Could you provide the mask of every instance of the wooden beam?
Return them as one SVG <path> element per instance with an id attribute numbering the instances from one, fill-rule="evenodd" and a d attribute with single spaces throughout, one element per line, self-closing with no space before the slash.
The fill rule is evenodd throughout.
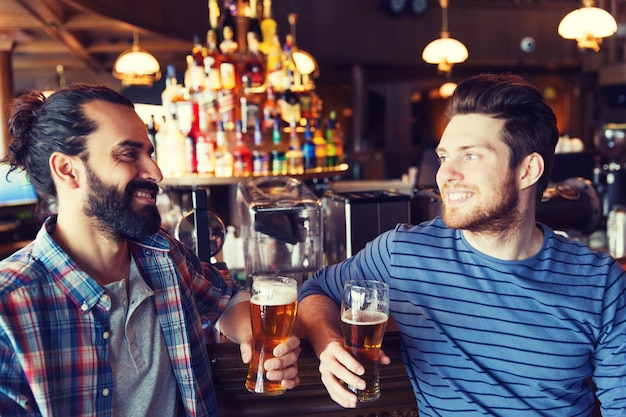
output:
<path id="1" fill-rule="evenodd" d="M 16 0 L 21 5 L 38 20 L 44 31 L 50 36 L 58 40 L 66 46 L 68 50 L 88 67 L 96 72 L 100 72 L 102 68 L 100 64 L 87 50 L 77 37 L 67 30 L 64 25 L 66 19 L 64 7 L 56 0 Z"/>

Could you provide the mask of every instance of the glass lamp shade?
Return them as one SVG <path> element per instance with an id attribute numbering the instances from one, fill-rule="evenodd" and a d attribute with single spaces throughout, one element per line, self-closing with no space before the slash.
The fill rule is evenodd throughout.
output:
<path id="1" fill-rule="evenodd" d="M 440 96 L 445 99 L 445 98 L 449 98 L 454 92 L 457 86 L 457 84 L 453 82 L 446 82 L 440 86 L 439 91 Z"/>
<path id="2" fill-rule="evenodd" d="M 561 21 L 558 27 L 558 34 L 565 39 L 577 39 L 580 47 L 580 41 L 587 41 L 590 39 L 599 39 L 613 35 L 617 30 L 617 23 L 611 14 L 602 8 L 593 7 L 589 6 L 574 10 L 565 16 Z"/>
<path id="3" fill-rule="evenodd" d="M 292 52 L 292 57 L 294 62 L 297 69 L 300 74 L 305 75 L 311 75 L 314 77 L 318 75 L 318 65 L 316 61 L 311 54 L 300 49 Z"/>
<path id="4" fill-rule="evenodd" d="M 121 80 L 124 85 L 144 85 L 151 86 L 154 81 L 158 81 L 161 77 L 160 66 L 155 57 L 137 45 L 133 45 L 132 48 L 121 53 L 116 60 L 113 67 L 113 76 Z"/>
<path id="5" fill-rule="evenodd" d="M 425 47 L 422 53 L 422 59 L 429 64 L 438 64 L 442 63 L 453 64 L 464 62 L 468 57 L 468 50 L 462 42 L 452 38 L 442 36 L 442 37 L 431 42 Z"/>

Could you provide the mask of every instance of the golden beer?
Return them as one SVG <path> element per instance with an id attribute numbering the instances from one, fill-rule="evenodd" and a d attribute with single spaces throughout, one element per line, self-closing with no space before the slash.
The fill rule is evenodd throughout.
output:
<path id="1" fill-rule="evenodd" d="M 363 391 L 344 382 L 345 387 L 357 395 L 358 401 L 365 402 L 377 400 L 380 396 L 379 371 L 379 355 L 389 315 L 389 287 L 386 283 L 373 280 L 350 280 L 345 283 L 342 296 L 341 309 L 341 323 L 345 349 L 350 352 L 365 369 L 365 373 L 359 377 L 366 382 L 366 387 Z"/>
<path id="2" fill-rule="evenodd" d="M 248 391 L 265 395 L 279 395 L 285 392 L 285 388 L 281 386 L 280 381 L 269 381 L 266 377 L 266 373 L 263 365 L 265 361 L 274 357 L 273 350 L 276 346 L 290 337 L 297 311 L 297 284 L 294 279 L 283 277 L 260 277 L 253 280 L 252 296 L 250 302 L 251 321 L 254 341 L 252 358 L 250 363 L 245 385 Z"/>
<path id="3" fill-rule="evenodd" d="M 365 367 L 365 373 L 360 377 L 366 381 L 366 388 L 363 390 L 359 390 L 355 387 L 346 384 L 347 387 L 358 396 L 359 401 L 363 402 L 376 400 L 380 397 L 379 374 L 379 356 L 388 317 L 385 313 L 375 311 L 371 312 L 362 312 L 354 316 L 350 308 L 342 314 L 342 330 L 344 338 L 344 347 Z"/>

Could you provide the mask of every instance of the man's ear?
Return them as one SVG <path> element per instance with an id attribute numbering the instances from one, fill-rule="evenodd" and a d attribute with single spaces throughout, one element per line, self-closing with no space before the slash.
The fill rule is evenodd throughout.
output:
<path id="1" fill-rule="evenodd" d="M 71 189 L 79 188 L 79 174 L 77 164 L 78 158 L 72 157 L 60 152 L 53 152 L 49 159 L 49 166 L 51 171 L 51 175 L 54 181 L 57 186 L 62 185 Z"/>
<path id="2" fill-rule="evenodd" d="M 520 189 L 525 189 L 537 183 L 544 172 L 545 167 L 543 157 L 539 153 L 535 152 L 525 157 L 520 165 L 519 172 L 519 177 Z"/>

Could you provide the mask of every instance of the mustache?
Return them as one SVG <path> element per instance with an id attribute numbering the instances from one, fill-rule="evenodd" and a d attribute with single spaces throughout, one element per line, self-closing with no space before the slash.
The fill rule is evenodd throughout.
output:
<path id="1" fill-rule="evenodd" d="M 159 190 L 159 186 L 153 182 L 140 180 L 141 181 L 132 181 L 127 187 L 126 195 L 132 195 L 135 191 L 139 189 L 146 190 L 156 195 L 158 194 Z"/>

